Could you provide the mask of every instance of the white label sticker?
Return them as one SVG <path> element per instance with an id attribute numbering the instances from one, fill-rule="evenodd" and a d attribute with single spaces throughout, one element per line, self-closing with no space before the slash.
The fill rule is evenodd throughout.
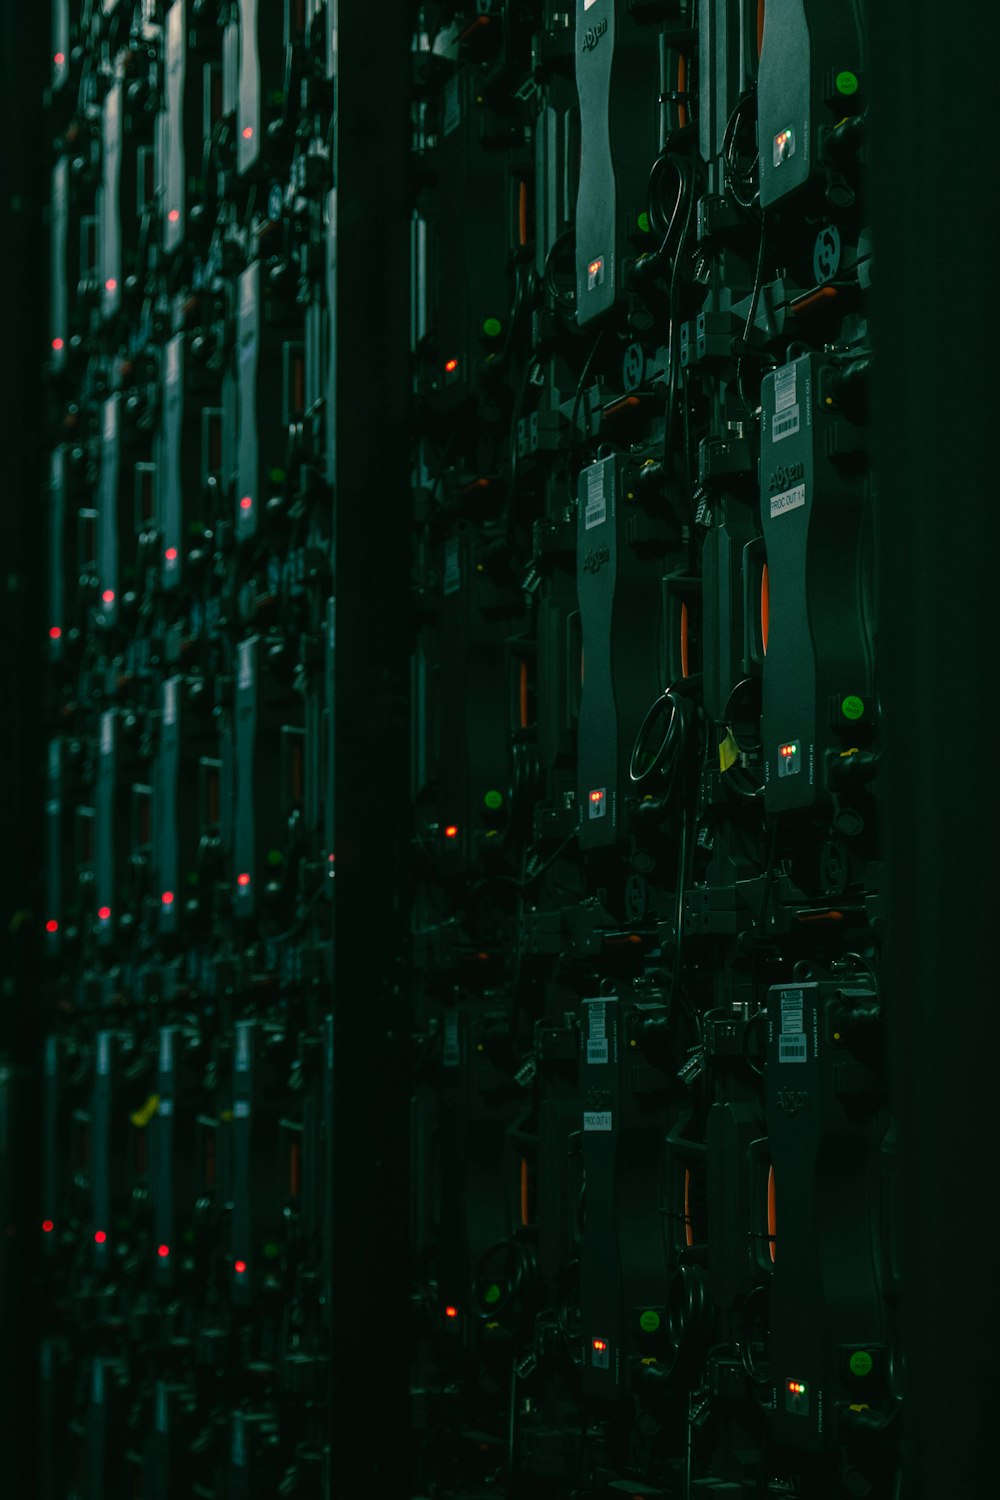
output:
<path id="1" fill-rule="evenodd" d="M 237 1025 L 235 1071 L 242 1072 L 250 1071 L 251 1046 L 250 1028 L 246 1025 Z"/>
<path id="2" fill-rule="evenodd" d="M 109 711 L 101 715 L 100 753 L 105 756 L 114 752 L 114 711 Z"/>
<path id="3" fill-rule="evenodd" d="M 253 651 L 256 638 L 251 638 L 239 643 L 238 650 L 238 690 L 244 690 L 250 688 L 253 681 Z"/>
<path id="4" fill-rule="evenodd" d="M 799 431 L 800 426 L 799 407 L 795 405 L 782 415 L 775 414 L 772 419 L 772 441 L 779 441 Z"/>
<path id="5" fill-rule="evenodd" d="M 157 1108 L 157 1114 L 161 1117 L 172 1117 L 174 1106 L 174 1101 L 170 1098 L 162 1098 L 161 1096 Z"/>
<path id="6" fill-rule="evenodd" d="M 799 989 L 788 989 L 781 992 L 781 1034 L 803 1033 L 803 991 Z"/>
<path id="7" fill-rule="evenodd" d="M 588 1004 L 589 1020 L 589 1036 L 587 1046 L 587 1064 L 607 1064 L 609 1060 L 609 1051 L 606 1020 L 606 1001 L 593 1001 Z"/>
<path id="8" fill-rule="evenodd" d="M 806 486 L 801 484 L 771 497 L 770 502 L 770 515 L 773 519 L 791 510 L 805 506 L 806 500 Z"/>
<path id="9" fill-rule="evenodd" d="M 164 1385 L 158 1383 L 156 1393 L 155 1428 L 158 1433 L 167 1433 L 169 1429 L 169 1417 L 168 1394 Z"/>
<path id="10" fill-rule="evenodd" d="M 159 1059 L 159 1069 L 161 1073 L 173 1072 L 173 1028 L 165 1027 L 160 1030 Z"/>
<path id="11" fill-rule="evenodd" d="M 96 1071 L 99 1075 L 107 1075 L 111 1069 L 111 1033 L 106 1031 L 98 1033 L 97 1040 Z"/>
<path id="12" fill-rule="evenodd" d="M 794 362 L 778 369 L 775 374 L 775 409 L 778 413 L 796 405 L 797 397 L 796 393 L 798 364 Z"/>
<path id="13" fill-rule="evenodd" d="M 603 465 L 595 465 L 588 471 L 587 486 L 587 495 L 585 509 L 585 529 L 590 529 L 605 522 L 607 515 L 607 507 L 604 488 Z"/>
<path id="14" fill-rule="evenodd" d="M 177 721 L 177 712 L 180 678 L 175 677 L 165 681 L 163 685 L 163 721 L 165 726 L 169 727 L 175 725 Z"/>
<path id="15" fill-rule="evenodd" d="M 243 1100 L 234 1101 L 233 1112 L 234 1118 L 249 1118 L 251 1111 L 251 1106 L 249 1101 Z"/>
<path id="16" fill-rule="evenodd" d="M 50 742 L 49 753 L 49 775 L 51 779 L 56 779 L 59 777 L 61 768 L 61 745 L 59 740 L 54 740 Z"/>
<path id="17" fill-rule="evenodd" d="M 612 1111 L 585 1111 L 583 1116 L 584 1126 L 584 1131 L 603 1131 L 610 1132 L 612 1128 Z"/>
<path id="18" fill-rule="evenodd" d="M 779 1063 L 807 1063 L 807 1038 L 803 1034 L 796 1036 L 783 1036 L 779 1038 Z"/>

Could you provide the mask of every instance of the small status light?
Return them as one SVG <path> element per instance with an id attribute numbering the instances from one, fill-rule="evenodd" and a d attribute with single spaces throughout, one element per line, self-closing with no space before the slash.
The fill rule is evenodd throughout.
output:
<path id="1" fill-rule="evenodd" d="M 237 877 L 237 885 L 244 888 L 249 886 L 252 878 L 248 872 L 242 872 Z"/>
<path id="2" fill-rule="evenodd" d="M 169 562 L 176 561 L 178 556 L 178 549 L 175 547 L 170 547 L 165 550 L 165 560 Z"/>
<path id="3" fill-rule="evenodd" d="M 167 216 L 169 222 L 174 223 L 178 222 L 180 217 L 180 213 L 179 209 L 175 208 L 169 211 Z"/>
<path id="4" fill-rule="evenodd" d="M 450 1305 L 445 1307 L 445 1315 L 450 1319 L 454 1319 L 458 1317 L 458 1308 L 452 1305 Z"/>
<path id="5" fill-rule="evenodd" d="M 587 271 L 589 275 L 594 276 L 598 274 L 602 266 L 602 261 L 599 259 L 588 263 Z"/>
<path id="6" fill-rule="evenodd" d="M 94 1235 L 95 1244 L 104 1244 L 107 1240 L 107 1233 L 103 1230 L 97 1230 Z"/>
<path id="7" fill-rule="evenodd" d="M 50 639 L 57 640 L 61 638 L 62 632 L 61 627 L 53 625 L 55 626 L 50 627 L 48 633 Z"/>
<path id="8" fill-rule="evenodd" d="M 247 1269 L 247 1264 L 245 1260 L 239 1259 L 234 1262 L 234 1269 L 237 1274 L 244 1274 Z"/>
<path id="9" fill-rule="evenodd" d="M 590 802 L 595 804 L 601 802 L 604 798 L 605 794 L 603 790 L 594 790 L 590 792 L 589 797 Z"/>
<path id="10" fill-rule="evenodd" d="M 445 362 L 444 369 L 446 373 L 453 373 L 458 367 L 458 358 L 451 358 Z"/>
<path id="11" fill-rule="evenodd" d="M 503 325 L 499 318 L 491 317 L 484 320 L 483 327 L 483 331 L 485 335 L 492 338 L 496 338 L 501 334 Z"/>
<path id="12" fill-rule="evenodd" d="M 115 592 L 111 589 L 107 589 L 102 592 L 102 602 L 108 605 L 113 603 L 115 599 Z"/>
<path id="13" fill-rule="evenodd" d="M 165 1244 L 161 1244 L 158 1248 L 157 1254 L 161 1259 L 165 1259 L 169 1257 L 170 1251 L 169 1246 Z"/>
<path id="14" fill-rule="evenodd" d="M 118 284 L 116 278 L 108 278 L 105 283 L 105 289 L 109 292 L 114 292 L 117 288 Z"/>
<path id="15" fill-rule="evenodd" d="M 592 1342 L 593 1349 L 600 1352 L 607 1350 L 608 1345 L 606 1340 L 599 1338 L 595 1338 Z"/>
<path id="16" fill-rule="evenodd" d="M 444 828 L 445 837 L 449 839 L 453 839 L 457 837 L 459 831 L 457 825 L 449 825 Z"/>
<path id="17" fill-rule="evenodd" d="M 253 127 L 247 126 L 242 129 L 242 135 L 245 140 L 250 140 L 253 136 Z"/>
<path id="18" fill-rule="evenodd" d="M 51 1219 L 47 1219 L 42 1222 L 42 1229 L 44 1233 L 51 1233 L 54 1229 L 54 1223 Z"/>
<path id="19" fill-rule="evenodd" d="M 164 891 L 161 896 L 161 901 L 164 906 L 168 906 L 174 903 L 174 893 L 171 891 Z"/>
<path id="20" fill-rule="evenodd" d="M 58 66 L 63 66 L 66 60 L 65 53 L 61 51 L 54 54 L 53 62 Z"/>
<path id="21" fill-rule="evenodd" d="M 61 351 L 64 347 L 64 340 L 60 337 L 52 338 L 51 346 L 54 351 Z"/>
<path id="22" fill-rule="evenodd" d="M 46 921 L 45 928 L 46 932 L 53 934 L 57 932 L 59 928 L 59 924 L 57 920 L 53 918 Z"/>
<path id="23" fill-rule="evenodd" d="M 98 911 L 98 916 L 100 920 L 105 921 L 111 918 L 111 908 L 108 906 L 101 906 Z"/>
<path id="24" fill-rule="evenodd" d="M 641 212 L 638 216 L 637 222 L 640 232 L 645 234 L 650 232 L 651 228 L 649 216 L 647 212 Z"/>
<path id="25" fill-rule="evenodd" d="M 484 802 L 487 808 L 493 811 L 499 810 L 503 803 L 503 794 L 498 790 L 489 790 L 484 797 Z"/>
<path id="26" fill-rule="evenodd" d="M 240 507 L 244 510 L 249 510 L 252 506 L 252 498 L 249 496 L 243 496 L 240 501 Z"/>

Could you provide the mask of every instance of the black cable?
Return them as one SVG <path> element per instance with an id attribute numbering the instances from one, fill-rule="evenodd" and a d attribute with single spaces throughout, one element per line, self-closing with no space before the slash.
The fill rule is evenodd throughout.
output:
<path id="1" fill-rule="evenodd" d="M 607 326 L 605 324 L 599 331 L 592 345 L 582 370 L 576 389 L 570 427 L 567 479 L 570 501 L 576 502 L 576 482 L 578 475 L 574 476 L 572 472 L 572 455 L 576 442 L 576 428 L 583 391 L 595 360 Z M 589 434 L 589 413 L 588 415 L 588 431 L 581 444 L 585 447 Z"/>
<path id="2" fill-rule="evenodd" d="M 678 374 L 680 367 L 680 341 L 677 336 L 678 290 L 679 275 L 690 230 L 696 196 L 693 171 L 687 183 L 687 208 L 684 225 L 674 258 L 670 286 L 669 303 L 668 380 L 668 390 L 664 426 L 663 456 L 662 460 L 665 474 L 669 474 Z"/>

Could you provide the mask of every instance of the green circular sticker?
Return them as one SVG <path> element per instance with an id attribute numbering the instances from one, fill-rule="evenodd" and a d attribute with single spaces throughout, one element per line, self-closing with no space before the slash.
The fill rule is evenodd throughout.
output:
<path id="1" fill-rule="evenodd" d="M 865 1376 L 869 1374 L 873 1366 L 872 1356 L 867 1351 L 859 1350 L 852 1354 L 849 1362 L 851 1371 L 855 1376 Z"/>
<path id="2" fill-rule="evenodd" d="M 865 706 L 862 698 L 856 695 L 848 695 L 842 702 L 842 711 L 845 718 L 852 720 L 857 720 L 863 717 L 865 712 Z"/>
<path id="3" fill-rule="evenodd" d="M 486 807 L 493 811 L 499 810 L 503 803 L 503 796 L 501 792 L 497 790 L 490 790 L 485 795 L 484 800 Z"/>
<path id="4" fill-rule="evenodd" d="M 501 1297 L 501 1290 L 500 1286 L 496 1284 L 492 1284 L 487 1289 L 484 1295 L 484 1302 L 489 1305 L 493 1305 L 499 1301 Z"/>
<path id="5" fill-rule="evenodd" d="M 639 230 L 643 233 L 649 233 L 651 228 L 648 213 L 642 211 L 638 216 L 637 222 Z"/>
<path id="6" fill-rule="evenodd" d="M 661 1319 L 660 1314 L 653 1310 L 647 1310 L 641 1314 L 640 1320 L 640 1326 L 643 1332 L 648 1333 L 652 1333 L 658 1330 L 661 1324 Z"/>
<path id="7" fill-rule="evenodd" d="M 857 75 L 849 70 L 841 70 L 836 77 L 836 86 L 839 93 L 845 95 L 853 95 L 859 89 L 859 81 Z"/>
<path id="8" fill-rule="evenodd" d="M 498 318 L 490 317 L 485 320 L 483 324 L 483 333 L 489 337 L 498 337 L 502 331 L 502 323 Z"/>

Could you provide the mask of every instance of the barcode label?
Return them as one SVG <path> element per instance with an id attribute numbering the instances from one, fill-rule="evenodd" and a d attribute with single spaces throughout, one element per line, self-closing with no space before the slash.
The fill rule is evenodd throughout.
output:
<path id="1" fill-rule="evenodd" d="M 781 1032 L 786 1035 L 803 1032 L 803 990 L 794 988 L 785 990 L 781 993 Z"/>
<path id="2" fill-rule="evenodd" d="M 807 1059 L 807 1040 L 804 1034 L 795 1036 L 779 1036 L 779 1063 L 805 1063 Z"/>
<path id="3" fill-rule="evenodd" d="M 609 1059 L 609 1053 L 606 1022 L 606 1001 L 595 1001 L 589 1003 L 589 1037 L 587 1045 L 587 1064 L 606 1064 Z"/>
<path id="4" fill-rule="evenodd" d="M 584 1111 L 583 1124 L 584 1131 L 605 1131 L 610 1132 L 612 1128 L 612 1116 L 611 1111 Z"/>
<path id="5" fill-rule="evenodd" d="M 604 488 L 604 474 L 603 465 L 596 465 L 588 471 L 587 484 L 587 496 L 585 510 L 585 529 L 590 529 L 605 522 L 607 514 L 607 507 Z"/>
<path id="6" fill-rule="evenodd" d="M 784 415 L 775 414 L 772 419 L 772 441 L 778 441 L 799 431 L 800 424 L 799 413 L 799 408 L 796 404 Z"/>
<path id="7" fill-rule="evenodd" d="M 777 370 L 775 374 L 775 411 L 779 413 L 796 405 L 797 397 L 797 363 L 792 363 Z"/>

